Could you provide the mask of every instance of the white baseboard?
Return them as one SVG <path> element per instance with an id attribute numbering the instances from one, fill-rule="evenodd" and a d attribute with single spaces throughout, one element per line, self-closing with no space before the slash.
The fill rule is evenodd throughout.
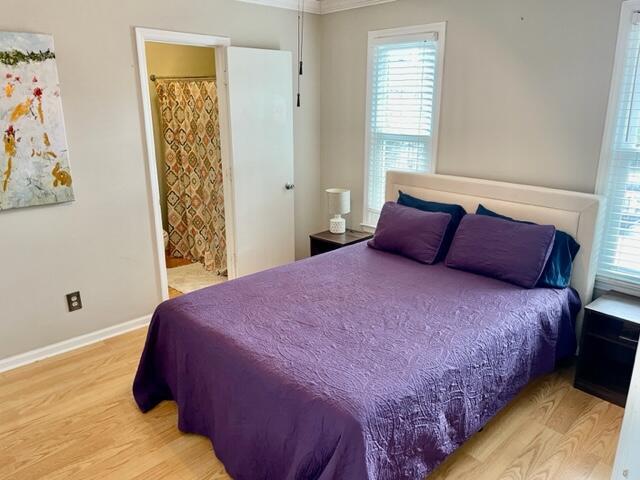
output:
<path id="1" fill-rule="evenodd" d="M 0 360 L 0 373 L 60 354 L 116 336 L 147 325 L 150 322 L 151 314 L 99 330 L 27 352 L 6 358 Z"/>

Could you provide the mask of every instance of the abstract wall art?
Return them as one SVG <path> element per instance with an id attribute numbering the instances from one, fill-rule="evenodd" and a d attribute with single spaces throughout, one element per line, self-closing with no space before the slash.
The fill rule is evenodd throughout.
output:
<path id="1" fill-rule="evenodd" d="M 74 198 L 56 63 L 52 36 L 40 34 L 0 32 L 0 134 L 2 141 L 0 148 L 0 211 L 17 208 L 72 201 Z"/>

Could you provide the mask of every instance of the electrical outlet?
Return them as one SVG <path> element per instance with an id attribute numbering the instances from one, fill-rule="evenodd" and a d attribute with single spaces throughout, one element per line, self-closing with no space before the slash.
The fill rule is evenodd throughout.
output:
<path id="1" fill-rule="evenodd" d="M 66 295 L 69 313 L 78 310 L 82 308 L 82 303 L 79 290 L 76 292 L 70 293 Z"/>

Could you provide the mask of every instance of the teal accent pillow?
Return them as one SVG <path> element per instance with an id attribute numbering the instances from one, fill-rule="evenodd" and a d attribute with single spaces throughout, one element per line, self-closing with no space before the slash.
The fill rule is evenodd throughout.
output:
<path id="1" fill-rule="evenodd" d="M 536 285 L 537 287 L 558 288 L 564 288 L 569 287 L 572 268 L 572 264 L 580 248 L 580 246 L 572 236 L 560 230 L 556 230 L 554 242 L 552 249 L 544 269 Z M 480 204 L 476 210 L 476 214 L 495 217 L 517 222 L 531 224 L 534 222 L 521 221 L 496 213 Z"/>
<path id="2" fill-rule="evenodd" d="M 436 262 L 444 258 L 450 246 L 459 223 L 466 214 L 465 210 L 462 206 L 455 204 L 449 204 L 423 200 L 412 196 L 399 190 L 398 204 L 409 207 L 428 212 L 439 212 L 451 214 L 451 219 L 447 227 Z"/>

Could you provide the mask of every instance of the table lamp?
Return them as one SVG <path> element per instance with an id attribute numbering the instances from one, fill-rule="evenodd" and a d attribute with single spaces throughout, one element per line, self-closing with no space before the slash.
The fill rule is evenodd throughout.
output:
<path id="1" fill-rule="evenodd" d="M 328 207 L 329 213 L 334 217 L 330 219 L 329 226 L 330 233 L 339 234 L 346 233 L 346 222 L 342 215 L 350 212 L 350 190 L 339 188 L 331 188 L 326 190 L 328 201 Z"/>

